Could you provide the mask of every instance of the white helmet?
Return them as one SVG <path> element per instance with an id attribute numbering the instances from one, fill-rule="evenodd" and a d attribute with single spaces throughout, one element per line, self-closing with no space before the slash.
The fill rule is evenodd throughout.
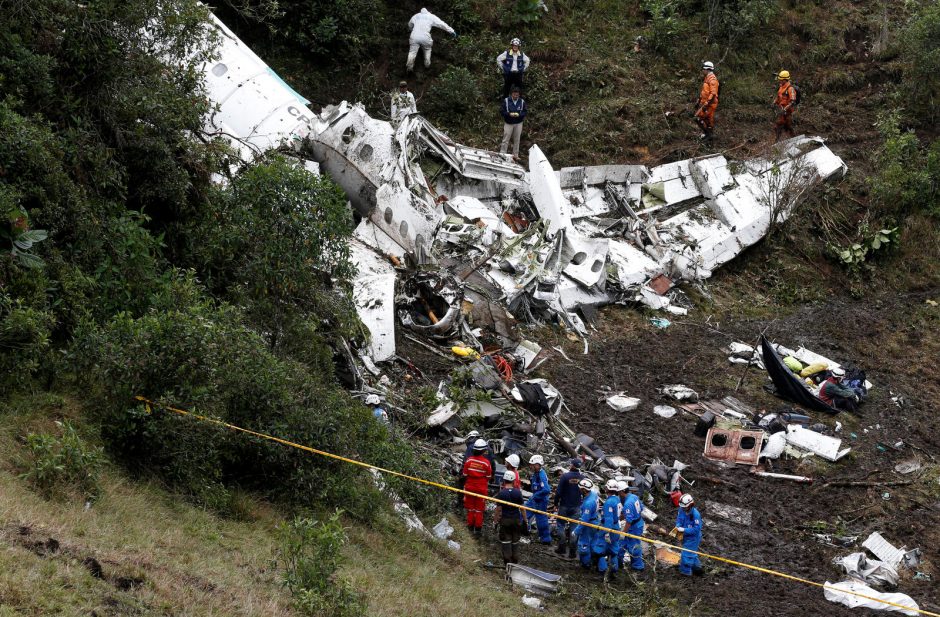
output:
<path id="1" fill-rule="evenodd" d="M 513 38 L 510 43 L 511 46 L 521 46 L 521 40 L 518 38 Z"/>
<path id="2" fill-rule="evenodd" d="M 710 61 L 704 61 L 702 65 L 702 69 L 705 70 L 714 70 L 714 64 Z"/>
<path id="3" fill-rule="evenodd" d="M 628 489 L 629 483 L 625 480 L 622 480 L 618 481 L 618 492 L 623 491 L 627 491 Z"/>
<path id="4" fill-rule="evenodd" d="M 589 491 L 594 487 L 593 483 L 590 479 L 584 478 L 578 482 L 579 488 L 584 489 Z"/>
<path id="5" fill-rule="evenodd" d="M 505 463 L 514 468 L 518 468 L 520 464 L 520 457 L 516 454 L 511 454 L 505 458 Z"/>
<path id="6" fill-rule="evenodd" d="M 473 430 L 468 433 L 466 437 L 466 441 L 470 441 L 480 437 L 480 433 L 476 430 Z"/>
<path id="7" fill-rule="evenodd" d="M 617 492 L 619 489 L 619 481 L 614 479 L 609 479 L 605 485 L 605 489 L 609 492 Z"/>
<path id="8" fill-rule="evenodd" d="M 506 482 L 514 482 L 516 478 L 516 474 L 514 471 L 508 470 L 504 472 L 503 477 L 503 481 Z"/>
<path id="9" fill-rule="evenodd" d="M 542 456 L 538 454 L 534 455 L 530 458 L 528 463 L 531 465 L 542 465 L 544 464 L 544 460 Z"/>
<path id="10" fill-rule="evenodd" d="M 365 405 L 378 405 L 382 402 L 379 396 L 375 394 L 369 394 L 365 399 Z"/>
<path id="11" fill-rule="evenodd" d="M 845 375 L 845 370 L 839 367 L 834 367 L 836 368 L 832 368 L 830 372 L 835 376 L 838 377 L 844 377 Z"/>
<path id="12" fill-rule="evenodd" d="M 694 503 L 694 499 L 690 494 L 686 493 L 681 496 L 679 502 L 679 506 L 684 508 L 692 506 Z"/>
<path id="13" fill-rule="evenodd" d="M 473 444 L 473 450 L 484 450 L 488 448 L 488 442 L 484 439 L 481 438 L 476 440 Z"/>

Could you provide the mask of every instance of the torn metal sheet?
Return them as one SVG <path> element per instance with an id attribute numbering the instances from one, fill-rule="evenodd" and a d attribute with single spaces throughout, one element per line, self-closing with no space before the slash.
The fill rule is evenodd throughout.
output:
<path id="1" fill-rule="evenodd" d="M 211 24 L 220 34 L 217 58 L 202 67 L 207 97 L 219 108 L 209 119 L 209 133 L 218 132 L 232 144 L 246 163 L 267 150 L 285 145 L 295 146 L 308 135 L 313 114 L 307 107 L 309 101 L 300 95 L 287 84 L 225 25 L 210 13 Z"/>
<path id="2" fill-rule="evenodd" d="M 527 591 L 537 595 L 546 596 L 551 594 L 557 591 L 562 580 L 561 576 L 519 564 L 515 563 L 511 563 L 506 565 L 506 577 L 507 581 L 516 586 L 520 586 Z"/>
<path id="3" fill-rule="evenodd" d="M 730 430 L 713 427 L 709 431 L 706 437 L 706 443 L 704 453 L 705 459 L 749 465 L 753 466 L 758 464 L 761 448 L 765 434 L 763 431 Z"/>
<path id="4" fill-rule="evenodd" d="M 452 278 L 433 271 L 425 271 L 411 275 L 403 284 L 403 290 L 397 301 L 399 320 L 407 327 L 425 336 L 448 339 L 456 334 L 462 318 L 462 309 L 463 289 Z"/>
<path id="5" fill-rule="evenodd" d="M 315 114 L 306 109 L 307 101 L 295 92 L 224 25 L 212 18 L 223 38 L 219 59 L 203 66 L 208 97 L 218 110 L 209 129 L 226 135 L 245 161 L 270 148 L 288 145 L 311 153 L 317 167 L 304 163 L 310 173 L 325 172 L 344 189 L 357 215 L 356 237 L 384 255 L 440 271 L 443 258 L 461 264 L 460 280 L 471 274 L 492 288 L 478 293 L 523 321 L 559 323 L 586 338 L 592 308 L 613 302 L 637 301 L 662 310 L 673 306 L 657 283 L 701 280 L 764 236 L 774 215 L 786 219 L 791 210 L 771 214 L 767 198 L 781 174 L 796 178 L 798 186 L 788 194 L 798 199 L 820 182 L 845 174 L 845 164 L 817 137 L 800 136 L 780 143 L 763 157 L 737 162 L 715 155 L 677 161 L 651 168 L 640 165 L 604 165 L 565 168 L 556 173 L 538 145 L 530 148 L 528 173 L 508 156 L 458 144 L 418 114 L 408 115 L 398 126 L 370 116 L 362 105 L 340 102 Z M 464 324 L 419 323 L 429 314 L 403 307 L 414 325 L 440 337 L 457 333 Z M 510 340 L 509 327 L 497 334 Z M 370 314 L 376 328 L 386 328 Z M 375 304 L 362 307 L 366 314 Z"/>
<path id="6" fill-rule="evenodd" d="M 891 567 L 896 569 L 904 557 L 904 551 L 899 549 L 883 538 L 879 532 L 873 532 L 861 545 L 870 551 L 877 557 Z"/>
<path id="7" fill-rule="evenodd" d="M 842 567 L 849 576 L 871 585 L 887 585 L 896 587 L 900 579 L 897 570 L 883 561 L 868 559 L 863 552 L 856 552 L 834 560 L 834 564 Z"/>
<path id="8" fill-rule="evenodd" d="M 354 239 L 350 242 L 351 262 L 356 268 L 357 272 L 353 280 L 353 299 L 360 319 L 369 331 L 370 337 L 368 345 L 369 353 L 373 361 L 379 362 L 387 360 L 395 355 L 394 304 L 396 273 L 390 262 L 359 241 Z"/>
<path id="9" fill-rule="evenodd" d="M 786 439 L 788 443 L 796 447 L 813 453 L 831 462 L 835 462 L 850 452 L 851 448 L 840 449 L 841 439 L 824 435 L 797 425 L 788 425 Z"/>

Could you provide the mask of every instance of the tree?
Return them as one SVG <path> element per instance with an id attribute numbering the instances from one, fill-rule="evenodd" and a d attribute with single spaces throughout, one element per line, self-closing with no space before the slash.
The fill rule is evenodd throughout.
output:
<path id="1" fill-rule="evenodd" d="M 936 123 L 940 118 L 940 4 L 931 1 L 925 3 L 911 18 L 906 28 L 900 33 L 899 40 L 904 70 L 901 90 L 904 96 L 904 105 L 919 123 L 925 125 Z"/>
<path id="2" fill-rule="evenodd" d="M 209 215 L 192 234 L 192 238 L 206 238 L 192 245 L 197 261 L 211 288 L 220 295 L 246 307 L 249 315 L 260 330 L 266 334 L 272 347 L 278 347 L 283 334 L 303 321 L 326 319 L 341 326 L 350 322 L 348 295 L 333 285 L 333 281 L 346 282 L 353 273 L 347 240 L 352 230 L 352 219 L 344 193 L 328 179 L 311 174 L 296 162 L 279 155 L 272 156 L 242 172 L 213 204 Z"/>

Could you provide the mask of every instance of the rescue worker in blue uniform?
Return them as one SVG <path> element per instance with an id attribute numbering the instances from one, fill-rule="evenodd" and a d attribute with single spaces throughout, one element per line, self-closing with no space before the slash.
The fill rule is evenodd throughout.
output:
<path id="1" fill-rule="evenodd" d="M 703 570 L 698 556 L 687 551 L 698 551 L 701 542 L 702 526 L 702 516 L 694 506 L 694 498 L 689 494 L 683 494 L 679 501 L 679 510 L 674 528 L 669 535 L 674 537 L 681 534 L 683 550 L 680 557 L 679 570 L 680 574 L 687 576 L 703 574 Z"/>
<path id="2" fill-rule="evenodd" d="M 594 538 L 593 551 L 597 564 L 598 571 L 606 574 L 608 578 L 612 577 L 618 569 L 619 549 L 622 536 L 618 533 L 620 529 L 620 522 L 623 505 L 618 494 L 619 484 L 618 480 L 610 479 L 605 486 L 607 497 L 601 510 L 601 526 L 612 532 L 597 531 Z"/>
<path id="3" fill-rule="evenodd" d="M 570 462 L 570 469 L 560 477 L 554 495 L 553 508 L 558 515 L 572 519 L 578 519 L 582 496 L 580 491 L 579 484 L 583 477 L 580 470 L 582 463 L 581 458 L 573 458 Z M 576 545 L 571 536 L 574 524 L 566 521 L 557 521 L 560 529 L 558 546 L 555 551 L 558 555 L 563 555 L 567 552 L 568 558 L 572 559 L 576 558 Z"/>
<path id="4" fill-rule="evenodd" d="M 635 536 L 643 536 L 645 525 L 642 516 L 643 506 L 637 494 L 638 490 L 628 490 L 627 482 L 621 482 L 624 509 L 623 513 L 626 526 L 626 532 Z M 633 571 L 640 572 L 646 567 L 643 560 L 642 541 L 634 538 L 622 537 L 621 565 L 623 565 L 625 554 L 630 553 L 630 566 Z"/>
<path id="5" fill-rule="evenodd" d="M 593 490 L 593 482 L 585 477 L 579 483 L 579 488 L 582 498 L 578 519 L 582 523 L 597 524 L 599 519 L 598 504 L 598 495 Z M 573 531 L 577 545 L 577 552 L 582 566 L 589 568 L 592 564 L 592 546 L 596 529 L 579 523 Z"/>
<path id="6" fill-rule="evenodd" d="M 546 472 L 541 468 L 545 461 L 541 455 L 533 455 L 528 462 L 533 469 L 530 481 L 532 495 L 524 506 L 531 508 L 547 511 L 551 490 Z M 531 517 L 535 518 L 540 541 L 544 544 L 552 544 L 551 534 L 548 516 L 544 514 L 533 514 L 527 511 L 527 524 L 531 526 Z"/>

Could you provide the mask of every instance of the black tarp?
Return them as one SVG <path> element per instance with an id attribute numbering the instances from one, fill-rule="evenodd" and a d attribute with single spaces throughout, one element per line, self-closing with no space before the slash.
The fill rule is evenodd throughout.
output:
<path id="1" fill-rule="evenodd" d="M 814 395 L 803 385 L 802 380 L 787 367 L 766 338 L 762 336 L 761 341 L 763 360 L 766 370 L 776 389 L 776 394 L 780 397 L 816 411 L 820 411 L 836 415 L 840 411 L 830 406 Z"/>

